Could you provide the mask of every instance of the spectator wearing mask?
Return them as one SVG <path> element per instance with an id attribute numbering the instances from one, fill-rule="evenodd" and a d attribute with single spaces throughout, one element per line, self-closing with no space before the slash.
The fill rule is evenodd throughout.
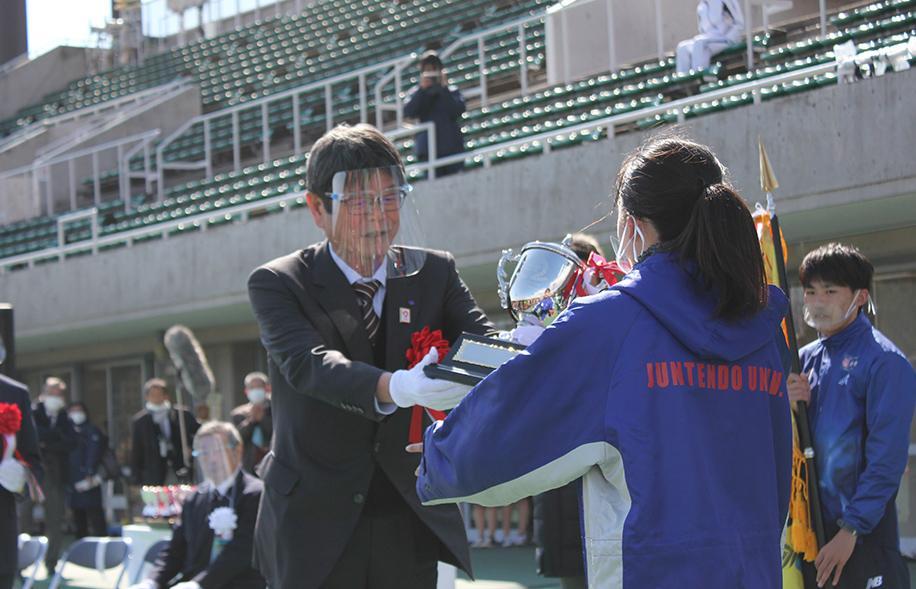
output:
<path id="1" fill-rule="evenodd" d="M 804 288 L 805 322 L 819 333 L 817 340 L 799 350 L 803 375 L 791 374 L 788 380 L 789 400 L 809 402 L 822 514 L 828 541 L 820 549 L 813 565 L 804 562 L 802 570 L 806 587 L 829 586 L 845 589 L 876 587 L 883 589 L 908 589 L 910 584 L 907 566 L 900 553 L 895 500 L 908 459 L 910 425 L 916 400 L 916 375 L 903 353 L 869 321 L 864 309 L 869 305 L 873 266 L 856 248 L 832 242 L 809 253 L 800 264 L 799 277 Z"/>
<path id="2" fill-rule="evenodd" d="M 700 0 L 697 7 L 698 27 L 698 35 L 679 43 L 676 52 L 676 69 L 678 73 L 686 73 L 692 69 L 699 70 L 709 67 L 712 56 L 740 41 L 744 32 L 744 17 L 738 0 Z"/>
<path id="3" fill-rule="evenodd" d="M 465 111 L 465 100 L 459 89 L 449 84 L 442 62 L 435 51 L 427 51 L 420 58 L 420 80 L 418 86 L 408 95 L 404 108 L 404 115 L 422 122 L 433 122 L 435 129 L 437 158 L 463 152 L 465 148 L 463 135 L 461 130 L 460 117 Z M 428 137 L 427 132 L 417 133 L 415 140 L 415 153 L 419 161 L 429 160 Z M 444 176 L 459 172 L 463 167 L 463 163 L 459 162 L 436 168 L 436 176 Z"/>
<path id="4" fill-rule="evenodd" d="M 62 527 L 66 513 L 66 496 L 70 480 L 70 452 L 76 442 L 75 433 L 65 410 L 67 404 L 66 397 L 67 385 L 60 378 L 50 377 L 46 380 L 38 402 L 33 409 L 33 415 L 38 435 L 45 475 L 43 485 L 45 500 L 43 504 L 45 527 L 45 533 L 48 538 L 48 548 L 45 558 L 45 564 L 49 572 L 54 570 L 61 552 L 63 539 Z"/>
<path id="5" fill-rule="evenodd" d="M 101 485 L 103 481 L 98 472 L 107 443 L 107 438 L 95 425 L 90 422 L 86 406 L 80 402 L 73 402 L 68 409 L 68 415 L 74 431 L 74 444 L 71 448 L 69 467 L 69 483 L 68 503 L 74 518 L 76 537 L 81 538 L 88 536 L 108 536 L 107 527 L 104 516 Z"/>
<path id="6" fill-rule="evenodd" d="M 268 376 L 261 372 L 252 372 L 245 377 L 244 382 L 246 396 L 249 402 L 234 409 L 231 416 L 233 424 L 238 428 L 245 446 L 242 465 L 247 472 L 254 473 L 257 466 L 269 451 L 273 430 L 270 401 L 270 385 Z"/>
<path id="7" fill-rule="evenodd" d="M 194 439 L 194 457 L 205 482 L 184 500 L 181 521 L 174 529 L 170 542 L 160 555 L 148 578 L 129 589 L 263 589 L 266 584 L 258 572 L 252 568 L 253 537 L 259 502 L 263 488 L 261 481 L 241 469 L 244 444 L 236 428 L 227 422 L 211 421 L 201 426 Z"/>
<path id="8" fill-rule="evenodd" d="M 184 455 L 185 443 L 189 450 L 194 435 L 200 426 L 193 413 L 183 407 L 173 408 L 170 402 L 166 382 L 155 377 L 144 384 L 144 392 L 146 400 L 145 408 L 134 416 L 132 424 L 131 476 L 135 485 L 162 485 L 191 481 L 190 463 Z M 182 441 L 182 416 L 186 433 L 184 445 Z"/>

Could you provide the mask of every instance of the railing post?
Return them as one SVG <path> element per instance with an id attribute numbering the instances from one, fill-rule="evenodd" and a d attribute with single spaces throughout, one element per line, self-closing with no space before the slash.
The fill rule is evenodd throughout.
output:
<path id="1" fill-rule="evenodd" d="M 826 0 L 819 0 L 820 29 L 821 40 L 827 37 L 827 28 L 826 5 Z M 766 8 L 764 5 L 764 10 Z"/>
<path id="2" fill-rule="evenodd" d="M 74 162 L 75 160 L 72 157 L 68 162 L 68 170 L 69 190 L 71 209 L 77 209 L 76 198 L 75 169 Z"/>
<path id="3" fill-rule="evenodd" d="M 144 144 L 144 173 L 145 191 L 148 195 L 152 190 L 152 184 L 151 173 L 152 171 L 150 161 L 150 152 L 149 148 L 151 139 L 147 138 Z M 130 199 L 128 199 L 127 205 L 127 210 L 130 211 Z"/>
<path id="4" fill-rule="evenodd" d="M 301 135 L 300 106 L 299 93 L 292 94 L 293 122 L 294 154 L 298 156 L 302 154 Z"/>
<path id="5" fill-rule="evenodd" d="M 663 22 L 661 0 L 655 0 L 656 26 L 657 48 L 657 56 L 659 61 L 664 60 Z"/>
<path id="6" fill-rule="evenodd" d="M 210 118 L 203 120 L 204 147 L 205 169 L 206 178 L 209 180 L 213 175 L 212 156 L 212 152 L 210 130 Z"/>
<path id="7" fill-rule="evenodd" d="M 367 95 L 366 78 L 364 73 L 360 73 L 358 78 L 360 109 L 360 122 L 364 123 L 368 123 L 368 104 Z"/>
<path id="8" fill-rule="evenodd" d="M 333 127 L 333 105 L 331 84 L 324 84 L 325 106 L 326 130 L 330 131 Z"/>
<path id="9" fill-rule="evenodd" d="M 262 158 L 264 163 L 268 163 L 270 160 L 270 142 L 268 108 L 268 102 L 263 102 L 261 105 L 262 147 Z"/>
<path id="10" fill-rule="evenodd" d="M 528 96 L 528 78 L 527 57 L 526 36 L 524 23 L 518 25 L 519 52 L 520 74 L 520 83 L 522 96 Z"/>
<path id="11" fill-rule="evenodd" d="M 402 83 L 401 76 L 403 68 L 403 64 L 399 62 L 395 67 L 395 87 L 396 109 L 396 124 L 398 128 L 402 128 L 404 119 L 403 110 L 403 103 L 401 95 L 402 89 Z"/>
<path id="12" fill-rule="evenodd" d="M 427 149 L 429 162 L 431 165 L 428 172 L 429 179 L 436 179 L 436 168 L 435 163 L 438 159 L 437 148 L 436 129 L 434 124 L 427 123 L 428 127 L 427 132 Z"/>
<path id="13" fill-rule="evenodd" d="M 157 194 L 158 202 L 163 202 L 164 198 L 164 177 L 162 145 L 160 144 L 156 150 L 157 176 Z"/>
<path id="14" fill-rule="evenodd" d="M 93 188 L 94 186 L 94 201 L 97 207 L 101 201 L 100 175 L 99 171 L 98 152 L 92 152 Z"/>
<path id="15" fill-rule="evenodd" d="M 232 133 L 233 165 L 233 170 L 237 172 L 240 170 L 240 141 L 239 118 L 238 110 L 233 110 L 231 115 Z"/>
<path id="16" fill-rule="evenodd" d="M 485 49 L 485 45 L 483 37 L 479 37 L 477 43 L 479 66 L 480 99 L 482 106 L 486 106 L 488 101 L 487 88 L 487 82 Z"/>
<path id="17" fill-rule="evenodd" d="M 616 38 L 614 30 L 613 0 L 607 0 L 607 4 L 608 50 L 609 66 L 608 71 L 612 72 L 616 70 L 617 61 L 616 54 L 616 45 L 615 40 Z"/>

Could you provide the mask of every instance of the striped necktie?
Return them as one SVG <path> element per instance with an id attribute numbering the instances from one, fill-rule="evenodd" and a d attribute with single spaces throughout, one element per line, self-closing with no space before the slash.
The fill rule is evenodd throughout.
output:
<path id="1" fill-rule="evenodd" d="M 377 280 L 373 280 L 369 282 L 357 282 L 352 285 L 362 316 L 365 327 L 371 344 L 374 346 L 380 325 L 380 320 L 374 309 L 373 302 L 374 297 L 382 284 Z"/>

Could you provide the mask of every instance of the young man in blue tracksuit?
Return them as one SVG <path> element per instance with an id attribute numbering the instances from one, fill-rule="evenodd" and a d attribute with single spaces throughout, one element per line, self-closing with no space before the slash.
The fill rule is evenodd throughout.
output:
<path id="1" fill-rule="evenodd" d="M 908 458 L 910 424 L 916 399 L 916 375 L 903 353 L 870 323 L 863 309 L 868 305 L 873 265 L 854 247 L 832 243 L 811 252 L 804 259 L 798 272 L 805 291 L 805 321 L 819 333 L 819 339 L 799 350 L 805 376 L 791 375 L 788 382 L 791 401 L 809 401 L 823 518 L 829 542 L 820 550 L 813 567 L 805 567 L 806 587 L 827 586 L 861 589 L 909 589 L 909 574 L 900 553 L 895 498 Z"/>
<path id="2" fill-rule="evenodd" d="M 591 589 L 681 589 L 685 588 L 772 589 L 781 585 L 781 537 L 788 509 L 791 472 L 791 422 L 783 369 L 784 341 L 779 327 L 788 306 L 785 295 L 774 287 L 767 288 L 753 220 L 742 198 L 723 180 L 724 169 L 709 148 L 677 137 L 652 140 L 625 160 L 617 179 L 617 261 L 629 274 L 605 292 L 576 300 L 530 347 L 486 377 L 443 421 L 427 430 L 416 490 L 424 504 L 463 501 L 488 505 L 504 505 L 582 477 L 582 517 L 587 579 Z"/>

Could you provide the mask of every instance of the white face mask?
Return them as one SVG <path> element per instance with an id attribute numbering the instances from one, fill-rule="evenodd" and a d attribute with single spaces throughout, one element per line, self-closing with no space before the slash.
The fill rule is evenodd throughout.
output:
<path id="1" fill-rule="evenodd" d="M 834 305 L 826 304 L 808 303 L 804 305 L 804 319 L 806 324 L 820 332 L 827 332 L 835 330 L 845 323 L 857 308 L 856 300 L 860 290 L 856 290 L 853 295 L 853 300 L 845 312 L 841 314 L 841 309 Z"/>
<path id="2" fill-rule="evenodd" d="M 259 404 L 263 403 L 266 399 L 266 390 L 262 388 L 254 388 L 252 389 L 248 389 L 246 393 L 248 398 L 251 403 L 255 404 Z"/>
<path id="3" fill-rule="evenodd" d="M 83 425 L 86 421 L 86 413 L 79 411 L 74 411 L 69 414 L 70 420 L 76 425 Z"/>
<path id="4" fill-rule="evenodd" d="M 65 406 L 65 401 L 61 397 L 49 395 L 44 398 L 43 402 L 45 407 L 48 412 L 56 414 Z"/>
<path id="5" fill-rule="evenodd" d="M 633 225 L 634 230 L 631 234 L 628 230 L 629 223 L 625 220 L 623 224 L 622 233 L 618 232 L 611 236 L 611 245 L 615 252 L 615 259 L 619 267 L 625 272 L 630 272 L 637 261 L 644 251 L 646 242 L 645 237 L 634 218 Z M 627 213 L 622 213 L 631 218 L 633 218 Z"/>
<path id="6" fill-rule="evenodd" d="M 166 401 L 160 404 L 155 404 L 148 401 L 145 406 L 147 410 L 153 413 L 161 413 L 167 411 L 171 408 L 170 402 Z"/>

